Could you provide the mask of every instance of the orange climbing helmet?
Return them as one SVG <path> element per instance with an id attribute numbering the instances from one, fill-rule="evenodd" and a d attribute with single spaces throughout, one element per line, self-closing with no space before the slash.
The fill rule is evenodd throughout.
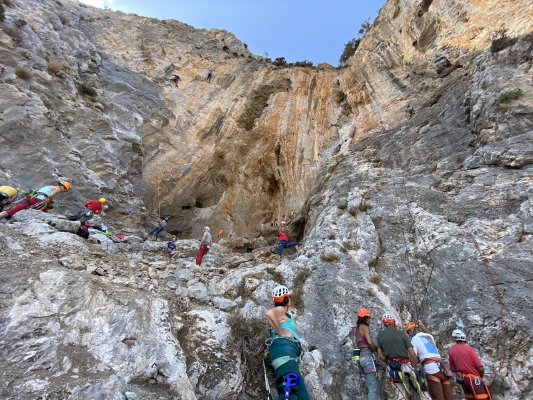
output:
<path id="1" fill-rule="evenodd" d="M 371 317 L 371 314 L 369 310 L 365 308 L 359 308 L 357 311 L 357 317 L 360 318 Z"/>
<path id="2" fill-rule="evenodd" d="M 413 329 L 417 328 L 420 326 L 417 323 L 413 322 L 408 322 L 405 327 L 405 331 L 408 332 Z"/>
<path id="3" fill-rule="evenodd" d="M 62 180 L 57 183 L 62 186 L 67 190 L 65 191 L 69 191 L 71 188 L 71 184 L 69 182 Z"/>

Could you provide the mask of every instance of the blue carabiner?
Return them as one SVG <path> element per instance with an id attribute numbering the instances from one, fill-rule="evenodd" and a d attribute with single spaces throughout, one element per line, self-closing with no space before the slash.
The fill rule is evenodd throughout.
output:
<path id="1" fill-rule="evenodd" d="M 285 377 L 285 381 L 283 385 L 284 389 L 285 400 L 290 400 L 290 389 L 298 386 L 300 382 L 300 378 L 297 374 L 293 373 L 288 373 Z"/>

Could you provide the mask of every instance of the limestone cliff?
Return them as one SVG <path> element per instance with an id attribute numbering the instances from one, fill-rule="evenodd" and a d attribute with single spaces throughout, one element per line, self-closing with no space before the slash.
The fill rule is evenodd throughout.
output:
<path id="1" fill-rule="evenodd" d="M 531 284 L 533 212 L 531 176 L 533 157 L 531 65 L 533 9 L 528 1 L 450 0 L 389 0 L 349 63 L 342 68 L 277 67 L 250 52 L 236 37 L 222 30 L 199 30 L 176 21 L 161 21 L 91 8 L 72 1 L 4 0 L 5 18 L 1 23 L 0 182 L 28 189 L 58 178 L 70 178 L 75 190 L 57 200 L 57 213 L 74 212 L 85 199 L 103 195 L 111 201 L 106 220 L 118 230 L 139 233 L 153 225 L 156 215 L 172 215 L 169 231 L 180 232 L 180 258 L 172 263 L 162 258 L 160 243 L 113 243 L 102 235 L 89 243 L 40 222 L 38 213 L 22 213 L 13 224 L 0 224 L 2 286 L 0 316 L 1 353 L 6 363 L 0 392 L 4 398 L 151 398 L 214 399 L 260 398 L 262 386 L 254 351 L 262 332 L 260 324 L 273 284 L 283 282 L 294 288 L 298 318 L 306 343 L 317 348 L 304 356 L 302 368 L 314 399 L 362 398 L 365 388 L 348 359 L 355 308 L 367 305 L 375 315 L 392 310 L 402 322 L 418 318 L 428 321 L 444 353 L 453 327 L 464 327 L 484 362 L 495 399 L 527 399 L 531 392 Z M 275 238 L 268 224 L 294 209 L 300 217 L 292 233 L 304 242 L 302 254 L 277 265 L 268 246 Z M 205 224 L 257 240 L 231 239 L 213 247 L 204 270 L 194 269 L 195 238 Z M 174 73 L 182 77 L 178 88 L 169 79 Z"/>

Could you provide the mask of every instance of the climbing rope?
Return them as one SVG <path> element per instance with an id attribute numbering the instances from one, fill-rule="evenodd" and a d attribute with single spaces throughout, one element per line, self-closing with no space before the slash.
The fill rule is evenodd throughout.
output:
<path id="1" fill-rule="evenodd" d="M 398 194 L 396 190 L 396 184 L 393 178 L 391 177 L 392 184 L 394 193 L 394 197 L 396 201 L 396 205 L 399 221 L 400 219 L 400 228 L 402 232 L 404 243 L 406 259 L 407 264 L 410 278 L 410 288 L 412 293 L 415 293 L 414 288 L 414 284 L 413 279 L 414 275 L 410 260 L 408 246 L 408 242 L 407 237 L 405 231 L 402 226 L 401 220 L 402 220 L 400 209 L 399 198 Z M 411 296 L 413 307 L 414 312 L 415 310 L 415 317 L 416 315 L 415 321 L 418 317 L 416 309 L 416 303 L 413 296 Z"/>
<path id="2" fill-rule="evenodd" d="M 499 319 L 500 335 L 503 340 L 506 336 L 506 327 L 504 319 L 504 296 L 497 284 L 494 275 L 491 271 L 488 258 L 483 253 L 475 237 L 467 226 L 463 226 L 468 235 L 471 239 L 474 246 L 479 255 L 479 259 L 484 266 L 486 273 L 489 278 L 494 289 L 499 303 Z M 413 298 L 415 322 L 417 321 L 424 308 L 424 304 L 427 298 L 433 275 L 436 265 L 424 242 L 422 241 L 425 251 L 428 256 L 430 267 L 430 273 L 427 281 L 425 285 L 422 297 L 418 304 Z M 414 275 L 407 248 L 407 236 L 400 222 L 400 227 L 404 240 L 404 244 L 406 251 L 406 258 L 410 275 L 411 292 L 415 293 L 414 286 Z M 401 219 L 400 207 L 398 194 L 396 190 L 396 182 L 392 179 L 394 194 L 398 216 Z M 499 373 L 502 370 L 504 361 L 507 357 L 507 348 L 498 342 L 498 346 L 503 347 L 503 357 L 500 357 L 499 366 Z M 402 180 L 402 185 L 404 189 L 404 195 L 407 200 L 407 192 L 405 182 L 405 176 L 401 176 Z M 414 226 L 414 218 L 407 204 L 407 211 L 409 215 L 410 223 Z M 446 217 L 446 210 L 444 214 Z"/>
<path id="3" fill-rule="evenodd" d="M 424 286 L 423 294 L 415 310 L 415 321 L 419 321 L 419 318 L 424 308 L 424 303 L 428 295 L 434 270 L 435 270 L 436 266 L 430 251 L 428 249 L 423 239 L 421 242 L 425 252 L 428 258 L 430 266 L 430 271 L 428 279 Z M 411 226 L 415 226 L 415 220 L 410 210 L 409 205 L 407 205 L 407 211 L 409 215 Z M 405 181 L 405 176 L 402 176 L 404 193 L 404 197 L 407 199 L 408 195 L 407 193 Z M 448 220 L 445 209 L 444 214 L 447 220 Z"/>
<path id="4" fill-rule="evenodd" d="M 497 284 L 494 275 L 491 270 L 489 264 L 489 260 L 483 253 L 474 235 L 466 225 L 462 225 L 468 235 L 471 239 L 474 246 L 479 255 L 479 259 L 485 268 L 486 274 L 487 274 L 496 293 L 497 298 L 499 303 L 499 318 L 500 336 L 505 340 L 506 334 L 506 327 L 504 319 L 504 297 Z M 504 356 L 500 358 L 498 371 L 501 372 L 503 365 L 504 360 L 507 359 L 507 350 L 505 346 L 501 345 L 503 349 Z M 500 346 L 499 340 L 497 345 Z"/>

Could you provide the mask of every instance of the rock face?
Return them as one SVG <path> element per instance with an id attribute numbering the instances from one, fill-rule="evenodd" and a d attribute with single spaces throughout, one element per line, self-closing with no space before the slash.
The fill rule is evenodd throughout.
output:
<path id="1" fill-rule="evenodd" d="M 365 306 L 376 316 L 392 311 L 403 324 L 416 318 L 427 322 L 445 355 L 453 328 L 462 327 L 482 358 L 494 399 L 530 399 L 533 360 L 530 299 L 533 244 L 532 161 L 531 7 L 528 1 L 389 0 L 348 64 L 342 68 L 277 67 L 250 52 L 229 32 L 199 30 L 175 21 L 161 21 L 91 8 L 69 1 L 7 1 L 0 33 L 1 55 L 0 148 L 0 182 L 28 190 L 64 177 L 73 181 L 73 191 L 57 199 L 55 212 L 74 213 L 87 198 L 107 197 L 110 204 L 105 220 L 116 230 L 139 234 L 155 222 L 154 215 L 172 215 L 168 230 L 181 233 L 175 260 L 165 257 L 163 243 L 144 241 L 135 236 L 113 241 L 95 232 L 88 242 L 73 234 L 77 225 L 56 216 L 30 211 L 18 213 L 11 224 L 0 224 L 0 353 L 4 362 L 0 390 L 1 398 L 98 399 L 248 399 L 264 397 L 259 354 L 271 288 L 281 282 L 291 287 L 302 338 L 315 349 L 303 355 L 302 368 L 313 399 L 363 398 L 366 388 L 349 359 L 355 308 Z M 289 234 L 304 245 L 299 256 L 288 249 L 280 265 L 274 255 L 275 228 L 269 224 L 292 211 L 298 214 Z M 213 246 L 200 269 L 194 266 L 196 238 L 205 224 L 234 233 Z M 168 78 L 177 73 L 182 79 L 177 89 Z M 207 71 L 213 70 L 212 82 L 206 82 Z M 385 383 L 383 398 L 392 398 Z M 379 330 L 376 317 L 371 332 Z"/>

